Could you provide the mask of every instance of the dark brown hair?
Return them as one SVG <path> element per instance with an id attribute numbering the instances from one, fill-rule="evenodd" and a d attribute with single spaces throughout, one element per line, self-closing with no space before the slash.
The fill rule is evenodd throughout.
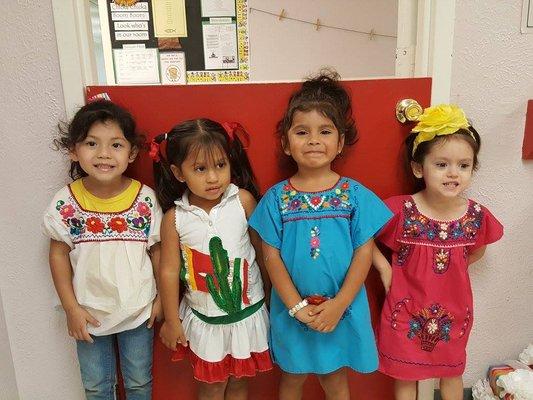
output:
<path id="1" fill-rule="evenodd" d="M 154 138 L 155 142 L 161 144 L 158 151 L 159 161 L 154 162 L 154 174 L 157 198 L 164 212 L 172 207 L 175 200 L 182 196 L 187 188 L 186 183 L 178 181 L 172 172 L 170 165 L 181 166 L 190 153 L 197 153 L 204 150 L 212 154 L 218 149 L 224 152 L 229 159 L 232 182 L 241 188 L 248 190 L 259 201 L 259 192 L 249 160 L 242 143 L 236 134 L 232 139 L 221 124 L 212 120 L 204 119 L 187 120 L 173 127 L 168 133 L 159 135 Z"/>
<path id="2" fill-rule="evenodd" d="M 125 109 L 108 100 L 97 100 L 82 107 L 78 110 L 69 124 L 58 124 L 59 136 L 53 142 L 56 148 L 68 152 L 73 150 L 76 144 L 85 140 L 91 127 L 96 123 L 103 123 L 114 122 L 119 126 L 126 139 L 131 144 L 132 148 L 140 149 L 143 145 L 144 141 L 144 136 L 139 134 L 136 130 L 136 126 L 135 121 L 131 114 Z M 71 161 L 69 176 L 74 180 L 88 175 L 81 167 L 79 162 Z"/>
<path id="3" fill-rule="evenodd" d="M 469 144 L 473 151 L 473 170 L 477 170 L 479 165 L 478 156 L 481 145 L 480 137 L 477 131 L 471 126 L 466 129 L 460 129 L 456 132 L 450 135 L 438 136 L 429 141 L 423 142 L 418 145 L 413 155 L 413 151 L 414 141 L 419 132 L 411 132 L 405 141 L 405 147 L 406 151 L 405 156 L 406 163 L 405 168 L 408 172 L 408 176 L 413 176 L 411 166 L 411 162 L 415 162 L 419 164 L 423 164 L 425 158 L 434 146 L 440 143 L 442 143 L 452 138 L 460 138 Z M 422 179 L 415 178 L 415 190 L 419 191 L 425 188 L 425 184 Z"/>
<path id="4" fill-rule="evenodd" d="M 294 115 L 296 111 L 306 112 L 314 110 L 321 113 L 333 122 L 340 135 L 344 135 L 344 143 L 348 145 L 354 144 L 357 140 L 357 133 L 354 120 L 352 116 L 352 111 L 350 95 L 347 91 L 339 82 L 340 77 L 338 73 L 331 69 L 322 69 L 316 77 L 311 77 L 305 81 L 300 89 L 291 95 L 286 112 L 281 120 L 277 123 L 277 133 L 283 142 L 287 143 L 287 134 L 292 124 Z"/>

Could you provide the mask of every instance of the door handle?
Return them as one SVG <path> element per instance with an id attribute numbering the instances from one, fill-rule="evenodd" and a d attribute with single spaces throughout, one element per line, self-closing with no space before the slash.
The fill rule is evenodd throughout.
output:
<path id="1" fill-rule="evenodd" d="M 423 112 L 422 108 L 416 100 L 412 99 L 404 99 L 399 101 L 396 105 L 396 117 L 399 122 L 403 123 L 415 121 L 418 121 L 418 119 Z"/>

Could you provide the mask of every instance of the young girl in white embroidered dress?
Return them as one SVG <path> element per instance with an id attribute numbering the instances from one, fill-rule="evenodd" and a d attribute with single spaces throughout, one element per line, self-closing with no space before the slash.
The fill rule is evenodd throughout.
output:
<path id="1" fill-rule="evenodd" d="M 136 157 L 143 140 L 136 132 L 134 119 L 127 111 L 107 100 L 91 102 L 79 110 L 68 127 L 55 142 L 58 147 L 68 151 L 71 161 L 70 175 L 74 181 L 59 191 L 54 197 L 44 216 L 44 230 L 51 239 L 49 260 L 54 283 L 67 317 L 68 333 L 77 340 L 77 350 L 83 384 L 88 399 L 114 399 L 116 383 L 116 363 L 114 340 L 118 341 L 121 370 L 128 399 L 150 399 L 152 388 L 152 354 L 153 332 L 151 328 L 162 307 L 156 295 L 154 274 L 159 256 L 159 231 L 161 212 L 152 189 L 123 175 L 127 167 Z"/>
<path id="2" fill-rule="evenodd" d="M 247 219 L 255 207 L 258 194 L 253 175 L 243 144 L 248 135 L 238 123 L 222 124 L 206 119 L 184 121 L 166 134 L 157 136 L 152 142 L 151 155 L 153 159 L 157 196 L 165 212 L 161 228 L 162 249 L 161 264 L 161 292 L 165 321 L 161 328 L 160 336 L 164 344 L 173 351 L 173 360 L 179 360 L 187 356 L 192 363 L 194 378 L 199 381 L 199 399 L 247 399 L 247 384 L 245 379 L 272 368 L 267 339 L 269 326 L 261 273 L 262 259 L 252 244 L 260 243 L 258 236 L 248 230 Z M 185 287 L 183 300 L 179 307 L 179 280 Z"/>

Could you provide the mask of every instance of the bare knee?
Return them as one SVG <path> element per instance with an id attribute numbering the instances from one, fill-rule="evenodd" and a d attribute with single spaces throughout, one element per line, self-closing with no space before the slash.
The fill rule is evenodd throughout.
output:
<path id="1" fill-rule="evenodd" d="M 440 386 L 441 396 L 443 400 L 463 400 L 463 385 L 462 376 L 456 376 L 454 377 L 448 377 L 440 379 Z"/>
<path id="2" fill-rule="evenodd" d="M 199 400 L 223 400 L 225 391 L 227 385 L 227 381 L 222 382 L 212 383 L 211 384 L 200 382 L 199 387 L 198 396 Z"/>
<path id="3" fill-rule="evenodd" d="M 318 379 L 326 395 L 326 400 L 349 400 L 350 396 L 346 370 L 344 367 L 338 370 L 329 374 L 317 375 Z"/>
<path id="4" fill-rule="evenodd" d="M 394 384 L 395 400 L 416 400 L 417 394 L 417 381 L 399 380 L 395 380 Z"/>
<path id="5" fill-rule="evenodd" d="M 293 374 L 282 372 L 281 379 L 279 387 L 279 400 L 290 400 L 301 399 L 302 396 L 303 386 L 307 378 L 307 374 Z"/>

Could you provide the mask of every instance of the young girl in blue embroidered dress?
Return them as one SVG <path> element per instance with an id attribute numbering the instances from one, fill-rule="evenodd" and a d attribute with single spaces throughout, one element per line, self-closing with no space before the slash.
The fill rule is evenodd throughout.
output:
<path id="1" fill-rule="evenodd" d="M 69 152 L 71 160 L 70 176 L 75 180 L 56 194 L 44 217 L 44 228 L 50 239 L 50 265 L 55 287 L 67 316 L 68 333 L 77 340 L 77 350 L 81 373 L 87 399 L 115 399 L 116 361 L 114 341 L 118 341 L 121 370 L 128 399 L 147 400 L 151 398 L 152 380 L 152 351 L 154 319 L 161 314 L 161 306 L 156 294 L 154 273 L 159 255 L 159 226 L 162 215 L 152 189 L 123 175 L 129 164 L 135 160 L 143 138 L 136 133 L 134 120 L 128 112 L 108 100 L 94 101 L 81 108 L 56 143 L 61 148 Z"/>
<path id="2" fill-rule="evenodd" d="M 331 169 L 331 164 L 341 152 L 344 144 L 354 144 L 356 136 L 349 95 L 339 83 L 337 73 L 328 72 L 306 82 L 290 99 L 287 111 L 278 126 L 283 152 L 297 164 L 297 172 L 292 177 L 273 186 L 264 196 L 250 220 L 250 226 L 256 230 L 262 238 L 264 259 L 273 287 L 271 299 L 271 348 L 274 360 L 282 370 L 279 394 L 281 400 L 301 398 L 303 385 L 308 373 L 317 374 L 328 399 L 346 400 L 350 398 L 345 366 L 362 373 L 376 371 L 378 362 L 364 282 L 370 267 L 374 235 L 390 218 L 390 212 L 372 192 L 354 180 L 340 176 Z"/>
<path id="3" fill-rule="evenodd" d="M 397 400 L 416 400 L 416 380 L 440 377 L 440 390 L 444 399 L 463 399 L 462 374 L 465 368 L 467 340 L 472 326 L 473 300 L 467 267 L 482 257 L 487 244 L 498 241 L 503 233 L 502 226 L 488 209 L 476 202 L 463 197 L 478 163 L 477 158 L 480 147 L 480 136 L 467 120 L 462 110 L 453 104 L 426 108 L 406 142 L 406 155 L 419 189 L 414 195 L 393 196 L 385 201 L 395 215 L 378 236 L 378 240 L 392 250 L 392 267 L 376 247 L 374 254 L 374 263 L 382 275 L 392 275 L 392 281 L 383 308 L 378 332 L 379 370 L 395 379 L 395 396 Z"/>
<path id="4" fill-rule="evenodd" d="M 260 268 L 262 258 L 256 256 L 253 243 L 260 245 L 259 237 L 248 230 L 247 219 L 255 207 L 258 193 L 250 165 L 242 144 L 248 135 L 238 123 L 222 124 L 206 119 L 198 119 L 184 122 L 176 126 L 167 134 L 157 136 L 151 144 L 158 198 L 165 212 L 161 229 L 162 248 L 161 267 L 161 294 L 165 317 L 160 333 L 163 343 L 174 352 L 173 359 L 178 360 L 188 356 L 193 367 L 193 375 L 199 382 L 199 399 L 247 399 L 247 378 L 272 368 L 268 345 L 268 313 L 266 308 Z M 180 279 L 185 287 L 183 301 L 178 301 L 179 283 Z"/>

